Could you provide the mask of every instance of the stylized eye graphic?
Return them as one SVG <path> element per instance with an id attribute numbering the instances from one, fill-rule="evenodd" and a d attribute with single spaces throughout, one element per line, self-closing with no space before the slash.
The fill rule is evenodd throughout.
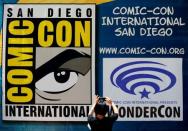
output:
<path id="1" fill-rule="evenodd" d="M 84 76 L 85 75 L 88 73 L 91 67 L 91 61 L 90 56 L 84 53 L 81 53 L 71 49 L 70 49 L 62 52 L 53 58 L 37 69 L 36 76 L 36 81 L 35 86 L 37 90 L 51 94 L 56 94 L 61 93 L 67 91 L 76 85 L 78 81 L 80 75 Z M 45 99 L 53 99 L 51 98 L 47 98 L 41 94 L 37 94 L 41 97 Z"/>
<path id="2" fill-rule="evenodd" d="M 54 93 L 52 92 L 62 92 L 67 90 L 72 87 L 77 83 L 78 79 L 78 73 L 73 71 L 65 70 L 58 70 L 54 72 L 52 72 L 50 73 L 45 76 L 38 81 L 36 83 L 37 90 L 38 89 L 42 91 Z"/>

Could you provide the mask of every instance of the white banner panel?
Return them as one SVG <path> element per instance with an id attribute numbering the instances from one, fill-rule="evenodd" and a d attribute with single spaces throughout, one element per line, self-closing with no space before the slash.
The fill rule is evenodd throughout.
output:
<path id="1" fill-rule="evenodd" d="M 117 120 L 124 121 L 162 121 L 160 120 L 183 121 L 183 105 L 182 72 L 182 58 L 103 58 L 103 96 L 109 96 L 119 108 L 119 119 Z"/>

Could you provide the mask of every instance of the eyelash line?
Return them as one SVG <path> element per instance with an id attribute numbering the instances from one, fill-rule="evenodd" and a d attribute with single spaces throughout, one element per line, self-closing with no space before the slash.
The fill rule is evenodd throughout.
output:
<path id="1" fill-rule="evenodd" d="M 50 94 L 57 94 L 65 92 L 69 90 L 74 86 L 76 85 L 74 83 L 74 85 L 67 89 L 62 91 L 57 92 L 53 92 L 43 91 Z"/>
<path id="2" fill-rule="evenodd" d="M 46 100 L 53 101 L 60 101 L 60 99 L 52 99 L 46 98 L 40 95 L 36 92 L 37 95 L 42 98 Z"/>

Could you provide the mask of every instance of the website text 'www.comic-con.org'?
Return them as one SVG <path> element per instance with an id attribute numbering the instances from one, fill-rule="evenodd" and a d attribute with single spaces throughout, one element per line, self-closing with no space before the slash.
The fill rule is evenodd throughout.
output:
<path id="1" fill-rule="evenodd" d="M 150 48 L 142 47 L 123 47 L 119 48 L 113 47 L 100 47 L 99 49 L 99 53 L 102 54 L 106 55 L 110 54 L 127 55 L 183 55 L 185 54 L 185 50 L 184 48 L 172 47 L 154 47 Z"/>

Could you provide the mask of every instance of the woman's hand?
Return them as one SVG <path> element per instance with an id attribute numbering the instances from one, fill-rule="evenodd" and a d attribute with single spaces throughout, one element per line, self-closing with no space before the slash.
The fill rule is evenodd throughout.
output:
<path id="1" fill-rule="evenodd" d="M 112 105 L 112 101 L 109 97 L 105 97 L 106 104 L 110 106 Z"/>
<path id="2" fill-rule="evenodd" d="M 99 101 L 99 96 L 97 94 L 95 101 L 96 105 Z"/>

